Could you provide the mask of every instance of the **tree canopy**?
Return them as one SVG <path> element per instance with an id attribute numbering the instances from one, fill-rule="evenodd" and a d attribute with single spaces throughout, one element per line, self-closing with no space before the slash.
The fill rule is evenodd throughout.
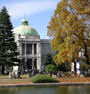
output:
<path id="1" fill-rule="evenodd" d="M 44 62 L 45 65 L 52 64 L 53 60 L 52 62 L 52 55 L 49 53 L 48 53 L 45 55 Z"/>
<path id="2" fill-rule="evenodd" d="M 14 64 L 14 62 L 18 61 L 17 56 L 18 55 L 17 48 L 16 44 L 14 40 L 14 36 L 12 31 L 12 27 L 13 28 L 10 20 L 10 16 L 9 16 L 6 8 L 4 7 L 3 7 L 0 12 L 0 65 L 10 65 L 10 66 Z"/>
<path id="3" fill-rule="evenodd" d="M 88 62 L 87 42 L 90 28 L 90 0 L 61 0 L 57 5 L 57 6 L 54 12 L 54 15 L 52 16 L 48 26 L 47 25 L 48 30 L 47 34 L 49 37 L 51 42 L 51 46 L 54 52 L 56 53 L 54 57 L 53 56 L 54 61 L 58 64 L 63 63 L 67 61 L 70 62 L 74 61 L 74 60 L 79 58 L 78 53 L 83 47 L 85 50 L 85 55 L 87 59 Z"/>

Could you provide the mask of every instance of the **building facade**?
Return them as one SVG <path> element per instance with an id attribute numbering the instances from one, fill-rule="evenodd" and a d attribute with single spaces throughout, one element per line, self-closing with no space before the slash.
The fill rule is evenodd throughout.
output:
<path id="1" fill-rule="evenodd" d="M 17 44 L 18 50 L 20 55 L 18 56 L 21 60 L 21 61 L 20 65 L 23 71 L 30 69 L 36 69 L 40 71 L 44 69 L 44 58 L 47 53 L 53 54 L 51 48 L 50 43 L 48 39 L 40 39 L 40 36 L 36 30 L 28 25 L 28 21 L 24 18 L 21 22 L 21 25 L 17 27 L 13 30 L 14 32 L 13 31 L 15 38 L 15 40 Z"/>

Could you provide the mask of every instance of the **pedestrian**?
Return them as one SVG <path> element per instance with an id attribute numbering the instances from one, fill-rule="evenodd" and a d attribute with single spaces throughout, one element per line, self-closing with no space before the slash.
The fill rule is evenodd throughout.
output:
<path id="1" fill-rule="evenodd" d="M 12 79 L 12 72 L 9 72 L 9 79 Z"/>
<path id="2" fill-rule="evenodd" d="M 21 71 L 19 69 L 18 74 L 18 78 L 22 78 L 19 76 L 21 75 Z"/>

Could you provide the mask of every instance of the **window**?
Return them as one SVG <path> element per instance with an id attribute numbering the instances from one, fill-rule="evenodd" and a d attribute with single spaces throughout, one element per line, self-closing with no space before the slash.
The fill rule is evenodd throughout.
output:
<path id="1" fill-rule="evenodd" d="M 37 69 L 37 59 L 35 59 L 34 64 L 34 68 Z"/>
<path id="2" fill-rule="evenodd" d="M 34 54 L 37 54 L 37 48 L 35 43 L 34 46 Z"/>
<path id="3" fill-rule="evenodd" d="M 32 44 L 27 44 L 26 47 L 26 54 L 32 54 Z"/>
<path id="4" fill-rule="evenodd" d="M 22 54 L 25 54 L 25 45 L 26 44 L 22 43 Z"/>

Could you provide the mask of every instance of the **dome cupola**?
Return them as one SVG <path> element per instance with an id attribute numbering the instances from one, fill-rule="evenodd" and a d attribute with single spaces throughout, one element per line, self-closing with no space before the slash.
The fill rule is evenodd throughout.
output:
<path id="1" fill-rule="evenodd" d="M 24 25 L 28 25 L 28 22 L 24 16 L 24 19 L 22 19 L 21 24 Z"/>
<path id="2" fill-rule="evenodd" d="M 32 27 L 28 25 L 28 22 L 25 17 L 24 17 L 21 22 L 21 25 L 17 27 L 13 30 L 15 32 L 12 32 L 16 35 L 26 35 L 35 36 L 39 36 L 38 32 Z"/>

